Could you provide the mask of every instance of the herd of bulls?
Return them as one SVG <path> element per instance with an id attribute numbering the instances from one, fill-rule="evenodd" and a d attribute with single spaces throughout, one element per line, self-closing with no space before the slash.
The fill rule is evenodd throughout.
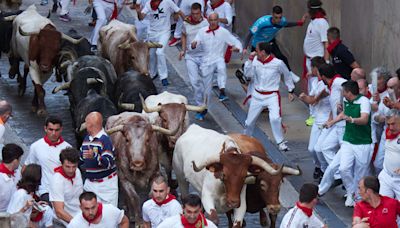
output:
<path id="1" fill-rule="evenodd" d="M 26 78 L 29 72 L 36 92 L 31 106 L 38 115 L 46 115 L 43 85 L 55 71 L 57 81 L 65 83 L 53 89 L 53 93 L 66 90 L 69 98 L 71 114 L 79 145 L 82 141 L 85 129 L 84 119 L 89 112 L 97 111 L 103 114 L 105 128 L 112 140 L 117 156 L 118 174 L 122 191 L 131 216 L 137 224 L 141 223 L 141 204 L 148 198 L 149 188 L 151 178 L 161 172 L 166 172 L 170 186 L 175 189 L 179 186 L 182 196 L 188 194 L 190 183 L 201 195 L 204 209 L 212 220 L 218 223 L 217 213 L 227 213 L 231 226 L 241 228 L 245 212 L 260 213 L 260 221 L 262 225 L 267 225 L 267 216 L 263 209 L 266 208 L 270 216 L 270 226 L 275 227 L 276 218 L 280 209 L 279 196 L 279 189 L 284 176 L 301 174 L 300 170 L 273 163 L 260 142 L 253 138 L 238 134 L 225 135 L 193 124 L 189 126 L 188 111 L 204 111 L 206 107 L 200 107 L 189 105 L 186 97 L 168 92 L 157 94 L 157 90 L 148 74 L 149 48 L 160 48 L 161 44 L 138 41 L 135 27 L 116 20 L 101 28 L 99 42 L 100 57 L 90 52 L 90 46 L 86 39 L 71 31 L 67 35 L 58 31 L 55 26 L 49 19 L 38 14 L 34 5 L 11 17 L 1 16 L 1 32 L 9 36 L 0 36 L 7 42 L 2 42 L 1 51 L 9 54 L 10 66 L 9 77 L 18 76 L 20 96 L 24 94 L 26 87 Z M 23 76 L 19 72 L 19 64 L 21 60 L 25 63 Z M 174 171 L 177 182 L 171 179 Z"/>

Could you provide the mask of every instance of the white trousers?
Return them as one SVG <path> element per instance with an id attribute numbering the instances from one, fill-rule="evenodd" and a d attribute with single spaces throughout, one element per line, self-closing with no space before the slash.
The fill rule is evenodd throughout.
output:
<path id="1" fill-rule="evenodd" d="M 193 57 L 187 54 L 185 56 L 186 65 L 189 79 L 193 89 L 195 102 L 196 105 L 203 105 L 204 101 L 204 93 L 205 89 L 204 86 L 200 73 L 201 57 Z"/>
<path id="2" fill-rule="evenodd" d="M 318 78 L 316 77 L 308 77 L 307 81 L 308 83 L 307 87 L 308 89 L 308 95 L 314 89 L 318 82 Z M 311 60 L 310 58 L 306 58 L 306 63 L 307 71 L 310 72 L 312 71 L 311 66 Z M 309 108 L 310 116 L 312 116 L 314 115 L 314 111 L 315 107 L 314 105 L 309 105 Z"/>
<path id="3" fill-rule="evenodd" d="M 388 173 L 384 168 L 379 175 L 378 178 L 380 183 L 380 187 L 379 194 L 399 200 L 400 200 L 400 175 L 392 175 Z"/>
<path id="4" fill-rule="evenodd" d="M 375 168 L 375 173 L 377 174 L 381 172 L 383 168 L 384 157 L 385 153 L 385 146 L 386 138 L 385 131 L 384 131 L 381 137 L 381 139 L 379 143 L 378 150 L 374 160 L 373 164 Z"/>
<path id="5" fill-rule="evenodd" d="M 328 164 L 333 160 L 343 141 L 344 130 L 344 126 L 339 126 L 335 125 L 328 129 L 324 130 L 321 134 L 320 138 L 318 138 L 322 141 L 318 142 L 319 148 Z"/>
<path id="6" fill-rule="evenodd" d="M 97 196 L 97 198 L 100 202 L 114 205 L 114 206 L 118 207 L 118 177 L 117 175 L 111 178 L 105 177 L 107 178 L 103 178 L 104 182 L 94 182 L 87 180 L 85 181 L 84 186 L 84 190 L 94 192 Z"/>
<path id="7" fill-rule="evenodd" d="M 165 54 L 165 47 L 167 46 L 170 35 L 169 31 L 161 34 L 149 34 L 148 36 L 148 40 L 154 42 L 156 42 L 164 46 L 161 48 L 151 48 L 150 51 L 150 76 L 153 77 L 158 73 L 160 80 L 166 79 L 168 76 L 167 64 Z"/>
<path id="8" fill-rule="evenodd" d="M 99 32 L 101 28 L 102 27 L 107 24 L 107 22 L 111 16 L 114 9 L 114 5 L 113 3 L 109 3 L 102 0 L 94 0 L 93 3 L 93 8 L 96 12 L 97 16 L 97 19 L 95 27 L 91 34 L 90 41 L 91 45 L 97 45 L 97 44 L 99 37 Z"/>
<path id="9" fill-rule="evenodd" d="M 61 8 L 60 15 L 64 15 L 69 13 L 69 7 L 71 0 L 59 0 L 60 4 L 61 4 Z"/>
<path id="10" fill-rule="evenodd" d="M 311 154 L 313 158 L 314 165 L 317 167 L 322 169 L 322 171 L 325 171 L 328 165 L 322 153 L 318 148 L 320 148 L 320 147 L 317 143 L 323 130 L 329 130 L 327 129 L 320 129 L 319 124 L 314 123 L 311 130 L 309 141 L 308 150 Z"/>
<path id="11" fill-rule="evenodd" d="M 369 169 L 369 165 L 371 160 L 372 154 L 372 144 L 367 144 L 355 145 L 348 142 L 344 141 L 341 146 L 340 150 L 341 152 L 341 156 L 339 169 L 342 180 L 348 194 L 352 194 L 357 193 L 358 183 L 362 177 L 363 177 L 368 173 Z"/>
<path id="12" fill-rule="evenodd" d="M 269 118 L 272 131 L 274 137 L 277 144 L 281 143 L 284 139 L 283 134 L 282 123 L 282 119 L 280 114 L 281 110 L 280 103 L 280 95 L 276 92 L 268 95 L 254 96 L 250 99 L 249 109 L 245 125 L 244 134 L 252 136 L 258 117 L 264 108 L 268 108 L 269 112 Z"/>
<path id="13" fill-rule="evenodd" d="M 325 171 L 322 179 L 319 185 L 319 194 L 322 195 L 326 193 L 329 189 L 333 183 L 335 179 L 335 173 L 337 172 L 340 165 L 341 153 L 340 149 L 335 155 L 333 158 L 333 159 L 329 164 Z"/>
<path id="14" fill-rule="evenodd" d="M 204 78 L 212 77 L 211 78 L 211 83 L 212 85 L 212 81 L 215 74 L 217 75 L 217 82 L 218 86 L 220 89 L 224 89 L 226 86 L 227 75 L 226 70 L 226 63 L 225 63 L 223 58 L 218 59 L 218 60 L 211 64 L 203 65 L 201 67 L 201 71 Z"/>

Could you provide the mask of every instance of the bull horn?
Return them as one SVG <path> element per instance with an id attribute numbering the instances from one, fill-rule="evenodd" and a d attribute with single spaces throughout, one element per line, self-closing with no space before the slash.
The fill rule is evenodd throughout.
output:
<path id="1" fill-rule="evenodd" d="M 118 107 L 121 109 L 132 111 L 134 111 L 135 105 L 136 104 L 126 103 L 121 102 L 121 99 L 123 95 L 123 94 L 122 92 L 118 100 Z"/>
<path id="2" fill-rule="evenodd" d="M 193 169 L 195 172 L 199 172 L 209 165 L 215 163 L 219 162 L 220 160 L 220 155 L 218 154 L 214 154 L 213 156 L 209 157 L 205 163 L 201 165 L 197 166 L 195 163 L 195 161 L 192 161 Z"/>
<path id="3" fill-rule="evenodd" d="M 163 46 L 164 45 L 154 42 L 146 42 L 147 46 L 150 48 L 162 48 Z"/>
<path id="4" fill-rule="evenodd" d="M 202 112 L 207 109 L 207 106 L 205 105 L 199 106 L 189 105 L 185 105 L 187 111 L 191 111 Z"/>
<path id="5" fill-rule="evenodd" d="M 61 38 L 70 42 L 74 44 L 78 44 L 85 39 L 83 38 L 85 37 L 81 37 L 80 39 L 75 39 L 63 33 L 61 33 L 62 37 Z"/>
<path id="6" fill-rule="evenodd" d="M 88 85 L 99 83 L 104 83 L 104 81 L 102 79 L 98 78 L 88 78 L 87 77 L 86 82 Z"/>
<path id="7" fill-rule="evenodd" d="M 123 49 L 128 49 L 130 45 L 129 44 L 129 40 L 128 40 L 123 43 L 118 45 L 118 48 Z"/>
<path id="8" fill-rule="evenodd" d="M 49 8 L 48 14 L 46 18 L 48 18 L 49 19 L 51 15 L 51 10 Z"/>
<path id="9" fill-rule="evenodd" d="M 23 31 L 23 30 L 20 26 L 19 28 L 19 33 L 23 36 L 29 36 L 38 34 L 38 32 L 27 32 Z"/>
<path id="10" fill-rule="evenodd" d="M 291 175 L 295 175 L 298 176 L 302 174 L 302 172 L 299 166 L 297 166 L 297 169 L 292 168 L 290 167 L 284 166 L 282 169 L 282 173 Z"/>
<path id="11" fill-rule="evenodd" d="M 10 16 L 4 17 L 3 20 L 6 21 L 12 21 L 16 18 L 14 17 L 17 17 L 17 15 L 12 15 Z"/>
<path id="12" fill-rule="evenodd" d="M 141 93 L 139 93 L 139 95 L 142 105 L 143 110 L 147 113 L 158 112 L 161 110 L 161 106 L 158 105 L 158 106 L 151 108 L 147 107 L 147 105 L 146 105 L 143 97 Z"/>
<path id="13" fill-rule="evenodd" d="M 256 177 L 254 176 L 249 176 L 245 178 L 245 184 L 255 184 L 256 182 Z"/>
<path id="14" fill-rule="evenodd" d="M 152 125 L 152 127 L 153 131 L 157 131 L 168 136 L 172 136 L 176 134 L 179 129 L 179 125 L 175 128 L 177 129 L 172 130 L 164 128 L 161 127 L 156 125 Z"/>
<path id="15" fill-rule="evenodd" d="M 258 166 L 262 168 L 266 171 L 271 175 L 277 175 L 281 173 L 282 171 L 283 165 L 279 170 L 275 170 L 272 166 L 262 159 L 258 157 L 254 156 L 250 156 L 252 157 L 252 165 L 254 165 Z"/>
<path id="16" fill-rule="evenodd" d="M 72 64 L 73 63 L 69 60 L 66 60 L 68 61 L 64 61 L 61 65 L 60 63 L 60 68 L 65 68 Z"/>
<path id="17" fill-rule="evenodd" d="M 106 132 L 109 136 L 110 135 L 116 132 L 121 131 L 122 131 L 123 127 L 123 125 L 118 125 L 116 126 L 106 130 Z"/>
<path id="18" fill-rule="evenodd" d="M 85 130 L 86 128 L 86 123 L 84 122 L 80 125 L 79 130 L 79 132 L 81 132 Z"/>
<path id="19" fill-rule="evenodd" d="M 54 94 L 60 92 L 58 91 L 69 89 L 71 82 L 67 82 L 63 84 L 54 88 L 52 92 Z"/>

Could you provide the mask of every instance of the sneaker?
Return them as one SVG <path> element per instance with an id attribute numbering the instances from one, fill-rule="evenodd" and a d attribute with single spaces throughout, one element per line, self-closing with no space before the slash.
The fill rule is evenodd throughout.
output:
<path id="1" fill-rule="evenodd" d="M 314 180 L 315 179 L 319 179 L 323 176 L 323 172 L 322 171 L 319 167 L 315 167 L 313 175 Z"/>
<path id="2" fill-rule="evenodd" d="M 43 6 L 48 4 L 48 1 L 41 1 L 40 5 Z"/>
<path id="3" fill-rule="evenodd" d="M 343 184 L 342 179 L 336 179 L 332 184 L 330 188 L 331 189 L 332 189 L 338 186 Z"/>
<path id="4" fill-rule="evenodd" d="M 196 113 L 195 118 L 196 119 L 201 121 L 204 120 L 205 115 L 207 114 L 208 110 L 207 109 L 202 112 L 200 112 Z"/>
<path id="5" fill-rule="evenodd" d="M 60 15 L 59 18 L 60 20 L 66 22 L 70 22 L 71 20 L 70 16 L 67 14 L 63 15 Z"/>
<path id="6" fill-rule="evenodd" d="M 163 86 L 168 86 L 169 84 L 168 80 L 166 79 L 162 79 L 161 82 Z"/>
<path id="7" fill-rule="evenodd" d="M 96 52 L 97 50 L 97 45 L 91 45 L 91 50 L 90 48 L 91 52 Z"/>
<path id="8" fill-rule="evenodd" d="M 95 27 L 96 23 L 96 20 L 93 19 L 92 21 L 88 23 L 88 26 L 93 27 Z"/>
<path id="9" fill-rule="evenodd" d="M 220 102 L 221 101 L 222 102 L 228 100 L 229 98 L 224 94 L 220 94 L 218 98 Z"/>
<path id="10" fill-rule="evenodd" d="M 177 38 L 173 37 L 168 44 L 171 48 L 172 47 L 175 46 L 181 42 L 181 38 Z"/>
<path id="11" fill-rule="evenodd" d="M 312 126 L 314 122 L 314 117 L 313 116 L 309 116 L 308 120 L 307 118 L 305 122 L 306 126 Z"/>
<path id="12" fill-rule="evenodd" d="M 300 77 L 296 75 L 296 74 L 291 71 L 290 70 L 290 74 L 294 83 L 296 83 L 300 81 Z"/>
<path id="13" fill-rule="evenodd" d="M 289 151 L 290 150 L 288 146 L 286 145 L 287 141 L 282 141 L 282 142 L 278 144 L 278 149 L 281 151 Z"/>
<path id="14" fill-rule="evenodd" d="M 235 76 L 240 80 L 238 81 L 242 84 L 246 84 L 247 83 L 245 79 L 244 74 L 241 69 L 237 69 L 235 73 Z"/>
<path id="15" fill-rule="evenodd" d="M 345 205 L 347 207 L 354 207 L 355 202 L 353 196 L 353 194 L 348 194 L 346 198 Z"/>

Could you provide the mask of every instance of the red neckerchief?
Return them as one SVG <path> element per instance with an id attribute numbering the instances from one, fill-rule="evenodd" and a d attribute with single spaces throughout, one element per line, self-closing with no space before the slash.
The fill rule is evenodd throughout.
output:
<path id="1" fill-rule="evenodd" d="M 36 216 L 35 217 L 31 217 L 30 220 L 33 222 L 38 222 L 42 220 L 44 213 L 45 212 L 40 212 L 38 211 Z"/>
<path id="2" fill-rule="evenodd" d="M 63 169 L 62 170 L 62 166 L 60 166 L 54 169 L 54 171 L 55 173 L 59 173 L 65 178 L 70 181 L 71 181 L 72 185 L 73 183 L 73 179 L 75 178 L 76 174 L 75 172 L 74 175 L 71 177 L 67 176 Z"/>
<path id="3" fill-rule="evenodd" d="M 369 90 L 365 96 L 369 99 L 373 96 L 372 95 L 370 91 Z"/>
<path id="4" fill-rule="evenodd" d="M 196 19 L 195 21 L 191 15 L 189 17 L 188 15 L 185 19 L 185 21 L 192 25 L 196 25 L 202 22 L 203 18 L 201 16 L 200 20 L 197 21 Z"/>
<path id="5" fill-rule="evenodd" d="M 313 212 L 313 210 L 309 208 L 305 207 L 300 204 L 300 202 L 296 202 L 296 206 L 301 210 L 302 210 L 304 214 L 305 214 L 309 217 L 311 217 Z"/>
<path id="6" fill-rule="evenodd" d="M 170 202 L 175 199 L 177 198 L 173 195 L 172 194 L 168 194 L 166 198 L 167 199 L 165 199 L 161 202 L 157 202 L 154 197 L 152 198 L 155 203 L 159 206 L 161 206 Z"/>
<path id="7" fill-rule="evenodd" d="M 341 78 L 341 75 L 337 74 L 336 74 L 328 85 L 329 90 L 331 91 L 331 87 L 334 82 L 335 79 L 337 78 Z"/>
<path id="8" fill-rule="evenodd" d="M 391 134 L 390 130 L 388 129 L 390 128 L 386 128 L 385 135 L 386 135 L 386 139 L 388 140 L 392 140 L 397 138 L 400 134 L 400 132 L 396 134 Z"/>
<path id="9" fill-rule="evenodd" d="M 209 26 L 209 29 L 205 32 L 208 33 L 212 32 L 215 37 L 215 31 L 219 29 L 219 24 L 215 29 L 211 29 Z"/>
<path id="10" fill-rule="evenodd" d="M 155 2 L 159 0 L 151 0 L 150 3 L 152 11 L 153 10 L 157 10 L 162 0 L 160 0 L 159 2 Z"/>
<path id="11" fill-rule="evenodd" d="M 214 10 L 220 6 L 225 2 L 224 0 L 220 0 L 219 2 L 213 5 L 212 3 L 211 6 L 212 10 Z"/>
<path id="12" fill-rule="evenodd" d="M 332 43 L 328 45 L 327 50 L 330 54 L 331 54 L 336 47 L 337 45 L 341 44 L 342 40 L 338 39 L 337 39 L 332 42 Z"/>
<path id="13" fill-rule="evenodd" d="M 53 146 L 55 147 L 59 145 L 64 142 L 63 138 L 60 136 L 59 140 L 57 142 L 53 142 L 49 139 L 47 135 L 44 136 L 44 140 L 49 146 Z"/>
<path id="14" fill-rule="evenodd" d="M 378 93 L 382 93 L 386 91 L 387 90 L 387 86 L 385 85 L 384 89 L 380 90 L 379 89 L 378 87 Z"/>
<path id="15" fill-rule="evenodd" d="M 14 176 L 15 175 L 15 171 L 10 170 L 6 167 L 4 163 L 0 163 L 0 173 L 3 173 L 10 176 Z"/>
<path id="16" fill-rule="evenodd" d="M 83 213 L 82 211 L 82 215 L 83 217 L 89 224 L 89 226 L 97 219 L 101 216 L 102 216 L 102 211 L 103 207 L 102 203 L 98 203 L 98 209 L 96 214 L 94 218 L 92 219 L 87 218 Z"/>
<path id="17" fill-rule="evenodd" d="M 263 64 L 265 64 L 271 62 L 274 58 L 274 57 L 271 53 L 266 59 L 262 60 L 261 61 L 258 57 L 257 60 Z"/>
<path id="18" fill-rule="evenodd" d="M 325 18 L 326 16 L 326 14 L 324 12 L 320 11 L 318 11 L 312 18 L 311 16 L 311 20 L 313 20 L 319 18 Z"/>
<path id="19" fill-rule="evenodd" d="M 184 228 L 197 228 L 204 227 L 208 225 L 206 220 L 203 214 L 201 213 L 200 213 L 197 218 L 195 222 L 193 223 L 189 223 L 186 218 L 182 213 L 181 218 L 181 222 Z"/>

